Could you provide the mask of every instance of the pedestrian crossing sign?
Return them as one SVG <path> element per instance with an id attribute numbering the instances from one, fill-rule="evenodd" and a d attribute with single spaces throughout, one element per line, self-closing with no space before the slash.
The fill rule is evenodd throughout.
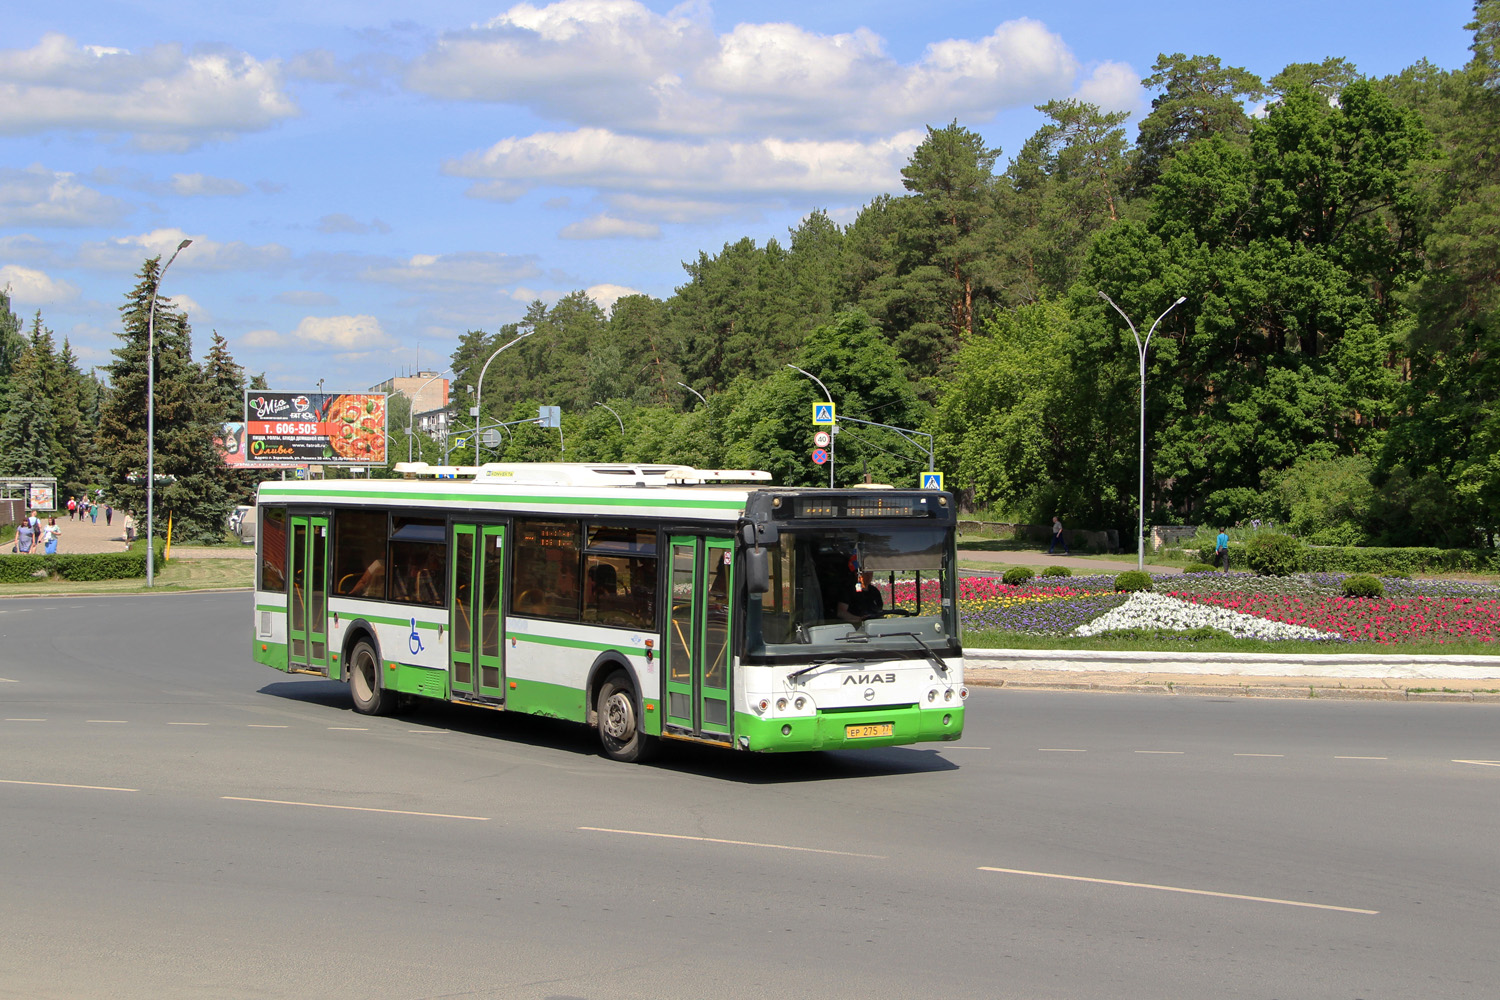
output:
<path id="1" fill-rule="evenodd" d="M 942 491 L 944 488 L 944 477 L 943 473 L 937 472 L 923 472 L 920 479 L 921 484 L 920 488 L 924 490 L 933 490 Z"/>
<path id="2" fill-rule="evenodd" d="M 813 416 L 812 423 L 816 426 L 832 426 L 835 422 L 835 405 L 831 403 L 814 403 L 813 408 Z"/>

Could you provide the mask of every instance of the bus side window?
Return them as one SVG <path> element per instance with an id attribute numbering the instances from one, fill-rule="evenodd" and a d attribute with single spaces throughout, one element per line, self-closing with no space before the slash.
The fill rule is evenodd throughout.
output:
<path id="1" fill-rule="evenodd" d="M 286 510 L 279 507 L 261 507 L 259 531 L 260 557 L 257 588 L 263 591 L 284 593 L 286 589 L 286 567 L 287 551 L 286 528 Z"/>
<path id="2" fill-rule="evenodd" d="M 515 524 L 514 581 L 511 587 L 511 612 L 519 615 L 541 617 L 579 622 L 583 588 L 580 572 L 581 552 L 581 530 L 578 522 L 558 521 L 517 520 Z"/>
<path id="3" fill-rule="evenodd" d="M 336 513 L 334 529 L 333 576 L 333 595 L 338 596 L 355 596 L 385 599 L 387 517 L 384 512 L 341 510 Z"/>

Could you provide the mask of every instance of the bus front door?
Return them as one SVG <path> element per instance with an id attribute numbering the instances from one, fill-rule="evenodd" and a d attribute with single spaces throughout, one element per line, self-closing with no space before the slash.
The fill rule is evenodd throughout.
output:
<path id="1" fill-rule="evenodd" d="M 733 540 L 726 538 L 701 538 L 675 535 L 671 540 L 669 633 L 665 649 L 666 725 L 670 730 L 710 741 L 729 743 L 731 736 L 731 695 L 730 656 Z"/>
<path id="2" fill-rule="evenodd" d="M 289 671 L 328 676 L 330 662 L 327 641 L 327 592 L 329 525 L 328 516 L 294 515 L 290 517 L 290 546 L 291 586 L 289 590 Z"/>
<path id="3" fill-rule="evenodd" d="M 451 594 L 450 690 L 456 698 L 488 702 L 504 700 L 504 685 L 502 591 L 505 529 L 502 525 L 455 524 L 452 529 Z"/>

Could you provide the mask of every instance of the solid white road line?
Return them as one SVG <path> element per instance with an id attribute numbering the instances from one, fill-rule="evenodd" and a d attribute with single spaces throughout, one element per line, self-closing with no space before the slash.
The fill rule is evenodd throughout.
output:
<path id="1" fill-rule="evenodd" d="M 1299 907 L 1328 910 L 1366 915 L 1377 915 L 1380 911 L 1275 898 L 1212 891 L 1145 883 L 1140 883 L 1063 874 L 992 867 L 982 867 L 978 870 L 992 872 L 1124 887 L 1147 889 L 1246 901 L 1269 903 Z"/>
<path id="2" fill-rule="evenodd" d="M 43 722 L 47 721 L 46 719 L 38 718 L 7 718 L 3 721 L 10 722 Z"/>
<path id="3" fill-rule="evenodd" d="M 286 805 L 339 810 L 425 817 L 480 821 L 489 821 L 489 817 L 459 815 L 428 812 L 374 808 L 322 803 L 316 803 L 231 796 L 220 796 L 224 800 L 268 804 Z"/>
<path id="4" fill-rule="evenodd" d="M 876 859 L 882 859 L 886 856 L 833 850 L 713 838 L 653 832 L 591 827 L 577 827 L 582 831 L 600 832 L 645 837 L 682 840 L 729 845 L 825 854 Z"/>
<path id="5" fill-rule="evenodd" d="M 97 790 L 129 792 L 135 792 L 139 789 L 107 786 L 97 786 L 77 784 L 0 779 L 0 783 L 19 785 Z"/>

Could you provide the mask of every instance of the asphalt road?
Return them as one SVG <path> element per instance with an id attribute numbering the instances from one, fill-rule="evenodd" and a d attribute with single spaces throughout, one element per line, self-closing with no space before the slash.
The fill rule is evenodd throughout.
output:
<path id="1" fill-rule="evenodd" d="M 1500 706 L 1234 700 L 975 690 L 965 740 L 954 746 L 778 757 L 679 749 L 654 766 L 617 765 L 598 756 L 586 731 L 569 724 L 438 706 L 397 719 L 355 716 L 340 684 L 285 677 L 249 661 L 249 597 L 241 594 L 0 601 L 0 997 L 698 998 L 714 996 L 856 998 L 1493 998 L 1500 987 Z"/>

